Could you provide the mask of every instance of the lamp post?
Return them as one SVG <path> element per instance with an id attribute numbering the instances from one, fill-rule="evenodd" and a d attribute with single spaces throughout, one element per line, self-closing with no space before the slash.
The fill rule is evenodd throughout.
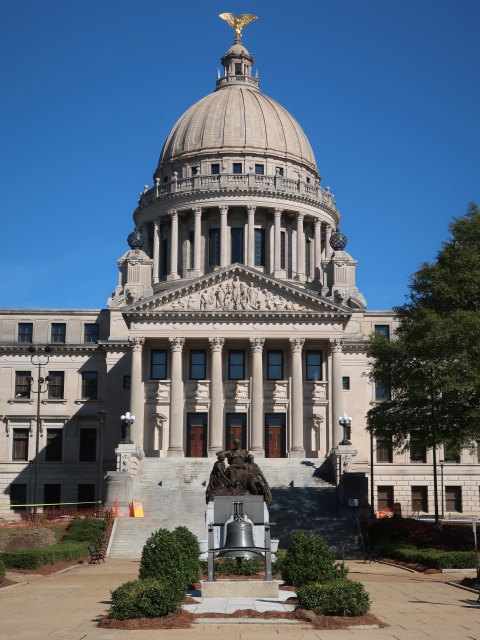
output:
<path id="1" fill-rule="evenodd" d="M 122 426 L 122 439 L 120 444 L 134 444 L 130 437 L 130 432 L 131 426 L 135 420 L 135 416 L 130 414 L 131 413 L 127 411 L 124 415 L 121 416 Z"/>
<path id="2" fill-rule="evenodd" d="M 37 494 L 38 472 L 38 463 L 40 440 L 40 427 L 41 423 L 40 414 L 40 409 L 41 395 L 47 391 L 50 380 L 50 376 L 42 377 L 40 370 L 48 364 L 50 357 L 51 347 L 45 346 L 43 353 L 37 353 L 37 348 L 31 345 L 28 350 L 31 354 L 31 362 L 33 366 L 37 367 L 37 390 L 32 388 L 34 380 L 33 376 L 28 376 L 28 381 L 30 385 L 30 391 L 37 395 L 36 424 L 35 454 L 34 465 L 34 477 L 33 498 L 34 508 L 33 512 L 35 517 L 37 514 Z"/>
<path id="3" fill-rule="evenodd" d="M 98 498 L 102 507 L 103 503 L 103 433 L 106 413 L 103 409 L 98 412 L 99 422 L 99 458 L 98 487 Z"/>
<path id="4" fill-rule="evenodd" d="M 338 422 L 343 428 L 343 439 L 339 445 L 350 445 L 352 444 L 350 440 L 351 434 L 351 428 L 352 418 L 345 413 L 338 418 Z"/>
<path id="5" fill-rule="evenodd" d="M 441 509 L 441 513 L 442 521 L 444 518 L 444 460 L 440 460 L 439 462 L 441 471 L 441 503 L 442 501 Z"/>
<path id="6" fill-rule="evenodd" d="M 375 518 L 374 499 L 374 436 L 372 428 L 370 431 L 370 518 Z"/>

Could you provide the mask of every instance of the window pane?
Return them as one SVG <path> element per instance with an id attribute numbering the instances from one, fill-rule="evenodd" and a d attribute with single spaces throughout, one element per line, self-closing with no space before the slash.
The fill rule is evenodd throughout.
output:
<path id="1" fill-rule="evenodd" d="M 64 396 L 64 372 L 54 371 L 49 372 L 50 381 L 48 384 L 48 397 L 51 399 L 62 399 Z"/>
<path id="2" fill-rule="evenodd" d="M 50 505 L 54 505 L 60 503 L 61 499 L 61 484 L 44 484 L 44 503 Z"/>
<path id="3" fill-rule="evenodd" d="M 58 429 L 47 429 L 47 440 L 45 452 L 45 460 L 49 462 L 58 462 L 62 460 L 62 447 L 63 433 L 62 429 Z"/>
<path id="4" fill-rule="evenodd" d="M 393 487 L 387 486 L 378 486 L 377 490 L 378 510 L 385 510 L 389 511 L 393 510 L 394 495 L 393 491 Z"/>
<path id="5" fill-rule="evenodd" d="M 445 488 L 445 507 L 447 512 L 462 512 L 462 488 L 459 486 L 449 486 Z"/>
<path id="6" fill-rule="evenodd" d="M 255 248 L 254 262 L 255 266 L 265 266 L 265 229 L 255 229 L 255 243 L 254 250 Z"/>
<path id="7" fill-rule="evenodd" d="M 10 504 L 12 510 L 24 510 L 27 508 L 24 506 L 13 506 L 16 505 L 25 505 L 27 502 L 27 485 L 22 483 L 16 483 L 10 485 Z"/>
<path id="8" fill-rule="evenodd" d="M 244 232 L 243 228 L 231 228 L 231 262 L 243 264 L 244 260 Z"/>
<path id="9" fill-rule="evenodd" d="M 82 398 L 94 400 L 97 399 L 98 383 L 98 372 L 87 372 L 82 372 Z"/>
<path id="10" fill-rule="evenodd" d="M 211 164 L 211 174 L 219 174 L 220 172 L 220 165 L 216 163 L 215 164 Z"/>
<path id="11" fill-rule="evenodd" d="M 191 350 L 190 355 L 190 379 L 197 380 L 202 380 L 206 379 L 206 350 Z"/>
<path id="12" fill-rule="evenodd" d="M 426 447 L 423 445 L 412 435 L 410 438 L 410 461 L 418 463 L 426 463 Z"/>
<path id="13" fill-rule="evenodd" d="M 124 375 L 123 378 L 123 388 L 126 389 L 130 389 L 131 387 L 131 376 L 129 375 Z"/>
<path id="14" fill-rule="evenodd" d="M 80 431 L 79 456 L 79 462 L 96 462 L 96 452 L 97 428 L 81 428 Z"/>
<path id="15" fill-rule="evenodd" d="M 375 325 L 374 328 L 374 332 L 379 335 L 381 335 L 388 339 L 390 339 L 390 329 L 389 325 Z"/>
<path id="16" fill-rule="evenodd" d="M 386 401 L 390 400 L 391 398 L 390 390 L 387 388 L 383 387 L 379 381 L 375 381 L 375 401 L 379 402 Z"/>
<path id="17" fill-rule="evenodd" d="M 286 251 L 286 233 L 283 231 L 281 231 L 280 236 L 280 268 L 285 270 L 286 266 L 286 257 L 285 259 Z"/>
<path id="18" fill-rule="evenodd" d="M 229 380 L 245 380 L 244 365 L 244 351 L 229 351 L 228 374 Z"/>
<path id="19" fill-rule="evenodd" d="M 220 230 L 217 228 L 209 230 L 209 266 L 218 266 L 220 263 Z"/>
<path id="20" fill-rule="evenodd" d="M 31 386 L 28 380 L 32 372 L 28 371 L 17 371 L 15 374 L 15 398 L 30 398 L 30 388 Z"/>
<path id="21" fill-rule="evenodd" d="M 460 456 L 458 452 L 458 451 L 447 445 L 444 445 L 444 461 L 446 462 L 453 463 L 457 463 L 457 465 L 460 461 Z"/>
<path id="22" fill-rule="evenodd" d="M 342 379 L 342 386 L 343 390 L 350 390 L 350 377 L 346 376 L 343 376 Z"/>
<path id="23" fill-rule="evenodd" d="M 13 443 L 12 460 L 19 460 L 28 461 L 28 449 L 29 429 L 13 429 Z"/>
<path id="24" fill-rule="evenodd" d="M 428 512 L 428 488 L 425 486 L 411 486 L 411 493 L 412 511 L 419 511 Z"/>
<path id="25" fill-rule="evenodd" d="M 52 323 L 51 328 L 51 343 L 66 343 L 66 323 Z"/>
<path id="26" fill-rule="evenodd" d="M 376 444 L 377 462 L 389 463 L 393 462 L 393 449 L 391 440 L 385 439 L 377 439 Z"/>
<path id="27" fill-rule="evenodd" d="M 154 349 L 151 353 L 151 380 L 160 379 L 167 379 L 167 351 L 165 350 Z"/>
<path id="28" fill-rule="evenodd" d="M 322 380 L 322 355 L 320 351 L 306 351 L 306 380 Z"/>
<path id="29" fill-rule="evenodd" d="M 33 323 L 19 323 L 18 328 L 18 342 L 31 343 L 33 338 Z"/>
<path id="30" fill-rule="evenodd" d="M 267 380 L 283 380 L 283 351 L 267 351 Z"/>
<path id="31" fill-rule="evenodd" d="M 311 240 L 307 237 L 305 244 L 305 273 L 307 277 L 310 277 L 311 273 L 311 250 L 312 244 Z"/>
<path id="32" fill-rule="evenodd" d="M 78 484 L 77 496 L 78 502 L 82 502 L 93 503 L 95 500 L 95 484 Z M 87 504 L 85 505 L 79 505 L 81 509 L 83 507 L 94 506 Z"/>
<path id="33" fill-rule="evenodd" d="M 262 164 L 255 164 L 255 174 L 260 175 L 264 175 L 264 165 Z"/>
<path id="34" fill-rule="evenodd" d="M 233 173 L 236 174 L 241 174 L 242 172 L 242 163 L 233 163 Z"/>
<path id="35" fill-rule="evenodd" d="M 84 342 L 89 343 L 98 342 L 99 334 L 99 328 L 98 324 L 88 323 L 84 327 Z"/>
<path id="36" fill-rule="evenodd" d="M 189 268 L 192 269 L 194 268 L 195 246 L 194 230 L 190 230 L 189 233 Z"/>

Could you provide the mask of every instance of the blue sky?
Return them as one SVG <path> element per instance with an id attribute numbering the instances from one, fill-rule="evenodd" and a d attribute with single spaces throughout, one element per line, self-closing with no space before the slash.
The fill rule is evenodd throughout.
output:
<path id="1" fill-rule="evenodd" d="M 448 233 L 449 220 L 465 212 L 469 200 L 480 202 L 480 101 L 478 29 L 480 14 L 479 0 L 349 0 L 226 2 L 185 0 L 181 3 L 146 0 L 20 0 L 2 3 L 0 26 L 0 209 L 2 216 L 2 249 L 0 261 L 0 307 L 101 308 L 118 281 L 116 261 L 124 252 L 139 191 L 151 181 L 162 145 L 175 121 L 190 105 L 213 90 L 220 57 L 231 44 L 233 31 L 216 16 L 223 11 L 258 14 L 259 20 L 245 28 L 244 43 L 256 59 L 262 91 L 284 105 L 302 125 L 313 147 L 324 186 L 330 185 L 342 215 L 341 229 L 349 238 L 347 249 L 358 261 L 357 281 L 371 309 L 387 309 L 404 301 L 409 276 L 425 260 L 432 260 Z"/>

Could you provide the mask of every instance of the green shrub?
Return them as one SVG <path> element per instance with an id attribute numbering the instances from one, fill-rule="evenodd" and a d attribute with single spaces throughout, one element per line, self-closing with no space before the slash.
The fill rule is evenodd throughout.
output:
<path id="1" fill-rule="evenodd" d="M 238 564 L 235 558 L 224 558 L 220 559 L 216 558 L 214 568 L 216 574 L 233 575 L 243 575 L 248 576 L 255 575 L 264 570 L 264 561 L 260 558 L 244 559 L 241 564 Z M 200 561 L 201 569 L 202 573 L 207 573 L 208 569 L 208 561 Z"/>
<path id="2" fill-rule="evenodd" d="M 272 562 L 272 574 L 275 574 L 282 573 L 282 569 L 283 563 L 285 560 L 286 555 L 287 551 L 286 549 L 278 549 L 276 553 L 275 554 L 276 558 L 277 559 Z"/>
<path id="3" fill-rule="evenodd" d="M 53 564 L 60 561 L 66 562 L 80 558 L 88 554 L 87 544 L 80 542 L 62 542 L 49 547 L 29 550 L 5 552 L 0 555 L 0 559 L 8 569 L 37 569 L 46 564 Z"/>
<path id="4" fill-rule="evenodd" d="M 298 531 L 293 536 L 284 558 L 281 563 L 281 573 L 283 581 L 296 587 L 313 582 L 324 583 L 347 577 L 348 569 L 342 564 L 335 565 L 335 554 L 327 546 L 321 536 L 313 534 L 307 531 Z"/>
<path id="5" fill-rule="evenodd" d="M 414 546 L 410 544 L 388 544 L 384 546 L 384 552 L 387 557 L 410 563 L 420 564 L 427 567 L 437 569 L 454 568 L 458 569 L 469 568 L 474 568 L 476 565 L 476 556 L 474 552 L 458 551 L 445 551 L 437 549 L 418 549 Z"/>
<path id="6" fill-rule="evenodd" d="M 143 547 L 140 565 L 139 578 L 144 579 L 152 578 L 177 586 L 181 586 L 184 590 L 189 583 L 189 576 L 184 563 L 185 556 L 178 538 L 174 533 L 165 529 L 159 529 L 151 534 Z"/>
<path id="7" fill-rule="evenodd" d="M 354 616 L 361 616 L 369 611 L 371 602 L 369 595 L 361 583 L 345 578 L 343 578 L 326 584 L 306 584 L 298 588 L 297 593 L 300 607 L 312 610 L 319 615 Z"/>
<path id="8" fill-rule="evenodd" d="M 65 534 L 62 541 L 68 541 L 85 542 L 98 548 L 102 547 L 105 541 L 105 532 L 108 527 L 108 521 L 103 519 L 93 518 L 86 519 L 74 518 L 72 521 Z"/>
<path id="9" fill-rule="evenodd" d="M 1 559 L 0 560 L 0 580 L 2 580 L 5 576 L 5 565 Z"/>
<path id="10" fill-rule="evenodd" d="M 109 617 L 120 620 L 131 618 L 154 617 L 165 616 L 178 610 L 181 602 L 184 597 L 184 589 L 176 585 L 166 583 L 151 578 L 126 582 L 112 592 L 112 604 Z"/>
<path id="11" fill-rule="evenodd" d="M 186 576 L 187 584 L 195 582 L 199 579 L 200 571 L 200 563 L 199 559 L 200 551 L 198 541 L 195 535 L 187 528 L 183 526 L 179 526 L 173 532 L 183 556 L 182 561 L 182 565 Z"/>

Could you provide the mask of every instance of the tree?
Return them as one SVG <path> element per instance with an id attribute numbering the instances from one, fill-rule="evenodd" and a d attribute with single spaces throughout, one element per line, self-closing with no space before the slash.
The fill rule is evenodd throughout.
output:
<path id="1" fill-rule="evenodd" d="M 370 347 L 374 362 L 371 376 L 391 392 L 390 398 L 376 405 L 368 412 L 368 429 L 377 436 L 392 439 L 393 447 L 403 450 L 419 446 L 433 449 L 433 459 L 435 518 L 438 523 L 438 494 L 436 464 L 437 448 L 442 443 L 458 453 L 462 447 L 471 447 L 480 437 L 479 423 L 480 415 L 480 212 L 477 206 L 471 203 L 466 214 L 450 223 L 451 238 L 444 243 L 434 263 L 426 263 L 413 275 L 409 287 L 410 291 L 406 304 L 394 309 L 400 323 L 392 342 L 381 336 L 372 336 Z"/>

